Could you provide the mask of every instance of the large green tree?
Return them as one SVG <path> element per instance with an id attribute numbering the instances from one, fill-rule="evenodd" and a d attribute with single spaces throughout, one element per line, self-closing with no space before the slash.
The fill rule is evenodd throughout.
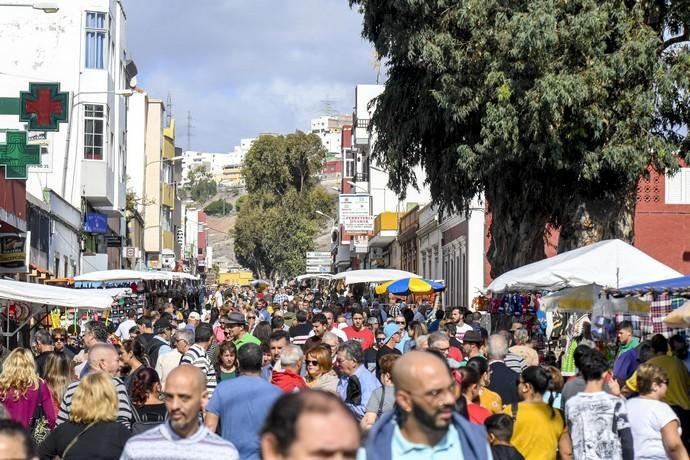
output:
<path id="1" fill-rule="evenodd" d="M 213 197 L 217 192 L 217 185 L 211 173 L 206 165 L 200 165 L 191 169 L 188 174 L 188 181 L 185 190 L 189 198 L 198 203 L 202 203 Z"/>
<path id="2" fill-rule="evenodd" d="M 239 213 L 234 232 L 236 257 L 239 262 L 251 270 L 260 278 L 290 277 L 303 273 L 305 266 L 305 253 L 311 250 L 314 238 L 324 221 L 315 211 L 330 213 L 333 208 L 333 201 L 324 188 L 318 184 L 317 178 L 326 153 L 318 136 L 299 132 L 283 136 L 267 135 L 259 137 L 254 143 L 245 158 L 243 173 L 248 194 L 243 199 L 243 203 L 237 205 Z"/>
<path id="3" fill-rule="evenodd" d="M 364 14 L 363 36 L 371 41 L 387 66 L 388 77 L 383 94 L 377 98 L 371 126 L 378 132 L 374 153 L 391 174 L 390 186 L 400 193 L 415 180 L 413 166 L 422 164 L 434 199 L 447 211 L 467 211 L 473 198 L 483 192 L 492 214 L 489 255 L 493 276 L 544 257 L 544 237 L 550 227 L 560 229 L 560 251 L 605 238 L 634 239 L 635 186 L 650 166 L 662 171 L 678 168 L 677 153 L 687 154 L 689 143 L 681 128 L 690 120 L 690 55 L 686 47 L 690 21 L 690 1 L 595 0 L 349 0 Z"/>

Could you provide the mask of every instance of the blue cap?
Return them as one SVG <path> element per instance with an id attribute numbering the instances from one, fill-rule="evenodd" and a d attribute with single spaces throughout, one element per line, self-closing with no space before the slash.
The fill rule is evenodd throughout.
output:
<path id="1" fill-rule="evenodd" d="M 393 335 L 400 332 L 400 327 L 398 324 L 394 323 L 388 323 L 384 328 L 385 339 L 385 343 L 387 343 Z"/>

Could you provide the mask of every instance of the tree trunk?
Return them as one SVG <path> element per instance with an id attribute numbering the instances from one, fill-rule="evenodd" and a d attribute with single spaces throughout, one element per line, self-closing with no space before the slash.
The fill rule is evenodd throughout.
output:
<path id="1" fill-rule="evenodd" d="M 562 226 L 560 232 L 558 251 L 559 253 L 585 246 L 607 239 L 620 239 L 631 244 L 634 240 L 634 220 L 636 204 L 636 186 L 594 199 L 586 197 L 576 196 L 566 207 Z"/>
<path id="2" fill-rule="evenodd" d="M 487 256 L 491 266 L 491 278 L 496 278 L 506 272 L 519 267 L 545 258 L 545 238 L 549 214 L 543 203 L 543 198 L 535 198 L 527 187 L 522 188 L 517 194 L 498 183 L 491 188 L 486 189 L 485 194 L 490 207 L 492 221 L 489 230 L 491 240 Z"/>

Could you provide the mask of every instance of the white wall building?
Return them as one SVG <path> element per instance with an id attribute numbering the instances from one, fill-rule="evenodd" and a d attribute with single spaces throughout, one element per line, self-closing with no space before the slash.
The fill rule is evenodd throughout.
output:
<path id="1" fill-rule="evenodd" d="M 119 237 L 124 233 L 124 221 L 126 161 L 126 97 L 116 94 L 127 90 L 135 67 L 129 65 L 126 43 L 126 17 L 121 2 L 116 0 L 73 0 L 57 2 L 59 10 L 52 14 L 27 6 L 27 2 L 4 2 L 0 7 L 0 62 L 7 64 L 0 74 L 0 97 L 19 97 L 19 92 L 29 90 L 29 82 L 58 82 L 61 91 L 70 93 L 70 109 L 69 123 L 61 124 L 58 132 L 48 132 L 41 140 L 41 165 L 30 168 L 26 193 L 43 200 L 43 189 L 51 189 L 75 209 L 102 214 L 107 217 L 108 227 L 106 234 L 87 235 L 85 258 L 91 258 L 89 269 L 120 268 L 120 248 L 115 246 Z M 14 115 L 0 115 L 0 129 L 25 130 L 25 125 Z M 76 270 L 84 267 L 80 262 Z"/>
<path id="2" fill-rule="evenodd" d="M 324 116 L 317 118 L 311 120 L 311 133 L 318 135 L 322 142 L 328 153 L 333 155 L 340 156 L 342 148 L 342 127 L 352 124 L 352 115 L 339 115 L 337 116 Z"/>

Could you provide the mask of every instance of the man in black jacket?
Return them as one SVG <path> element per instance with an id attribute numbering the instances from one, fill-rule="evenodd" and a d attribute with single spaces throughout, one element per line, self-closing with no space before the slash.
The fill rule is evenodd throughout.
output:
<path id="1" fill-rule="evenodd" d="M 500 333 L 489 336 L 488 349 L 489 366 L 491 370 L 491 379 L 488 388 L 500 395 L 503 404 L 510 404 L 518 402 L 517 382 L 519 378 L 519 374 L 510 369 L 505 363 L 504 360 L 508 352 L 508 345 L 506 340 Z"/>

